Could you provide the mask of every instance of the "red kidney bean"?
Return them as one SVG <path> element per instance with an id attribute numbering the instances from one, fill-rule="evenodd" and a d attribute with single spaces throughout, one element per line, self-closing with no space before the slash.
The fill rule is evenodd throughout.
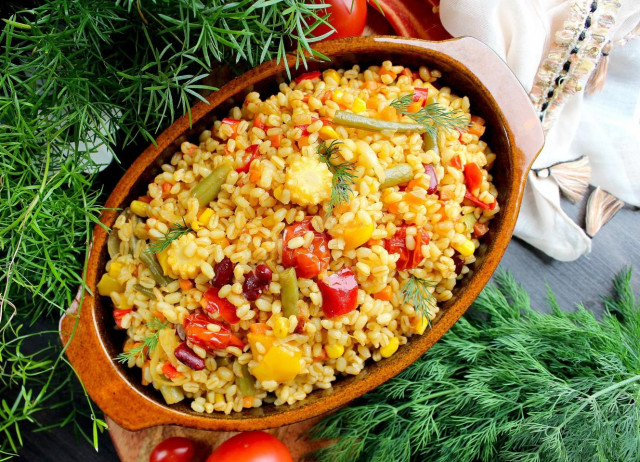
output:
<path id="1" fill-rule="evenodd" d="M 190 368 L 197 371 L 205 369 L 205 361 L 200 357 L 184 342 L 175 348 L 174 354 L 176 359 Z"/>
<path id="2" fill-rule="evenodd" d="M 243 293 L 246 299 L 250 301 L 253 301 L 259 298 L 263 291 L 264 287 L 264 282 L 259 279 L 254 272 L 250 272 L 245 276 L 245 280 L 243 284 Z"/>
<path id="3" fill-rule="evenodd" d="M 235 266 L 227 256 L 221 262 L 217 263 L 214 267 L 214 271 L 215 275 L 211 281 L 211 285 L 217 288 L 220 288 L 230 283 L 232 279 L 233 275 L 233 271 Z"/>
<path id="4" fill-rule="evenodd" d="M 266 285 L 271 282 L 273 273 L 271 269 L 265 264 L 259 264 L 256 268 L 255 272 L 257 277 L 261 281 Z"/>

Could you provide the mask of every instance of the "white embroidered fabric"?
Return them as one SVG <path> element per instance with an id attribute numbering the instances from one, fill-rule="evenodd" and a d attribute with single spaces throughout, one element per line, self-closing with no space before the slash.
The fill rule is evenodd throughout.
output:
<path id="1" fill-rule="evenodd" d="M 559 112 L 553 125 L 546 134 L 545 146 L 534 164 L 534 168 L 543 168 L 556 163 L 575 159 L 584 155 L 589 157 L 592 170 L 591 183 L 602 188 L 631 205 L 640 206 L 640 76 L 640 37 L 621 47 L 615 47 L 609 56 L 610 62 L 605 86 L 602 92 L 586 96 L 582 90 L 569 97 Z M 556 34 L 564 25 L 574 2 L 559 0 L 440 0 L 440 16 L 444 26 L 452 36 L 472 36 L 487 44 L 506 61 L 527 91 L 531 90 L 538 68 L 547 55 Z M 571 220 L 561 208 L 559 188 L 552 177 L 539 178 L 530 172 L 515 235 L 559 261 L 572 261 L 589 252 L 591 248 L 591 240 L 580 225 Z M 622 0 L 608 39 L 616 42 L 629 34 L 640 21 L 640 3 L 636 0 Z M 581 2 L 588 7 L 594 2 Z"/>

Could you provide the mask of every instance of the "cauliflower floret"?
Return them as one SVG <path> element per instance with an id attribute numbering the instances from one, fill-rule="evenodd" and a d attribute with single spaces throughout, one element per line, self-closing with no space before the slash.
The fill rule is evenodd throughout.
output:
<path id="1" fill-rule="evenodd" d="M 293 161 L 291 165 L 287 168 L 285 183 L 287 188 L 290 192 L 292 201 L 302 206 L 318 204 L 331 198 L 332 180 L 332 175 L 327 166 L 327 165 L 314 158 L 306 157 L 299 157 Z"/>
<path id="2" fill-rule="evenodd" d="M 194 279 L 201 271 L 201 264 L 205 261 L 198 245 L 194 234 L 189 233 L 182 236 L 178 239 L 172 242 L 167 252 L 167 262 L 172 272 L 182 279 Z"/>

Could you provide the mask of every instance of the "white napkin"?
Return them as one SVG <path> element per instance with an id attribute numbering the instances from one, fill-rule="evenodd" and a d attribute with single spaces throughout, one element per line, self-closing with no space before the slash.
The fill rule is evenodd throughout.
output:
<path id="1" fill-rule="evenodd" d="M 540 168 L 585 155 L 589 156 L 593 172 L 591 182 L 633 205 L 640 205 L 640 77 L 640 38 L 623 47 L 614 48 L 610 56 L 610 63 L 606 86 L 601 93 L 585 97 L 583 92 L 577 93 L 566 102 L 556 122 L 547 134 L 545 146 L 534 164 L 534 168 Z M 555 35 L 567 17 L 572 2 L 560 0 L 440 0 L 440 16 L 444 26 L 453 36 L 472 36 L 484 42 L 506 61 L 527 91 L 531 89 L 539 65 L 544 60 Z M 565 214 L 561 208 L 559 188 L 551 177 L 541 179 L 530 173 L 519 218 L 513 234 L 558 260 L 571 261 L 590 251 L 591 241 L 584 231 Z M 636 0 L 623 0 L 611 38 L 618 41 L 631 31 L 640 20 L 640 3 Z"/>

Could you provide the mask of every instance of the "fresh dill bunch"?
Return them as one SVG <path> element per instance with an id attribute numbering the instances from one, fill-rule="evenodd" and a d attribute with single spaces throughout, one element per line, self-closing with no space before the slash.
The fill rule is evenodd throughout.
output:
<path id="1" fill-rule="evenodd" d="M 191 227 L 187 226 L 186 222 L 184 217 L 182 217 L 182 223 L 173 223 L 167 232 L 163 234 L 163 238 L 159 240 L 148 246 L 145 251 L 156 254 L 164 250 L 175 240 L 193 230 Z"/>
<path id="2" fill-rule="evenodd" d="M 581 462 L 626 462 L 640 460 L 640 310 L 631 286 L 631 271 L 626 271 L 615 279 L 616 297 L 603 299 L 605 311 L 600 320 L 580 305 L 575 312 L 562 311 L 550 292 L 551 313 L 540 313 L 531 309 L 527 293 L 509 275 L 501 272 L 496 278 L 497 285 L 486 287 L 467 314 L 423 356 L 398 376 L 317 424 L 311 432 L 314 439 L 337 440 L 334 444 L 318 451 L 313 458 L 319 462 L 401 462 L 410 461 L 455 462 L 496 461 Z"/>
<path id="3" fill-rule="evenodd" d="M 333 140 L 328 146 L 323 140 L 320 143 L 317 150 L 320 159 L 325 162 L 333 176 L 332 179 L 332 187 L 331 196 L 327 210 L 327 215 L 331 214 L 335 208 L 344 203 L 348 203 L 353 192 L 353 188 L 357 177 L 355 173 L 355 164 L 348 162 L 333 162 L 337 155 L 341 142 L 337 140 Z"/>
<path id="4" fill-rule="evenodd" d="M 115 361 L 125 364 L 129 362 L 129 360 L 136 358 L 141 353 L 153 351 L 157 345 L 159 340 L 159 333 L 162 329 L 166 329 L 170 327 L 170 323 L 164 323 L 154 317 L 154 318 L 146 324 L 148 328 L 156 330 L 153 334 L 144 338 L 141 344 L 133 348 L 127 352 L 123 352 L 116 356 Z"/>
<path id="5" fill-rule="evenodd" d="M 406 281 L 401 290 L 403 298 L 403 302 L 411 305 L 415 308 L 415 313 L 428 320 L 430 326 L 430 313 L 436 306 L 436 301 L 434 295 L 428 290 L 436 285 L 434 282 L 420 278 L 414 275 L 410 275 L 409 279 Z"/>
<path id="6" fill-rule="evenodd" d="M 424 126 L 426 130 L 430 135 L 435 136 L 439 129 L 448 130 L 465 130 L 469 125 L 469 118 L 459 110 L 450 111 L 439 103 L 432 103 L 427 105 L 416 112 L 409 112 L 408 107 L 413 101 L 414 94 L 412 93 L 392 101 L 389 105 L 396 109 L 399 114 L 406 115 Z"/>

